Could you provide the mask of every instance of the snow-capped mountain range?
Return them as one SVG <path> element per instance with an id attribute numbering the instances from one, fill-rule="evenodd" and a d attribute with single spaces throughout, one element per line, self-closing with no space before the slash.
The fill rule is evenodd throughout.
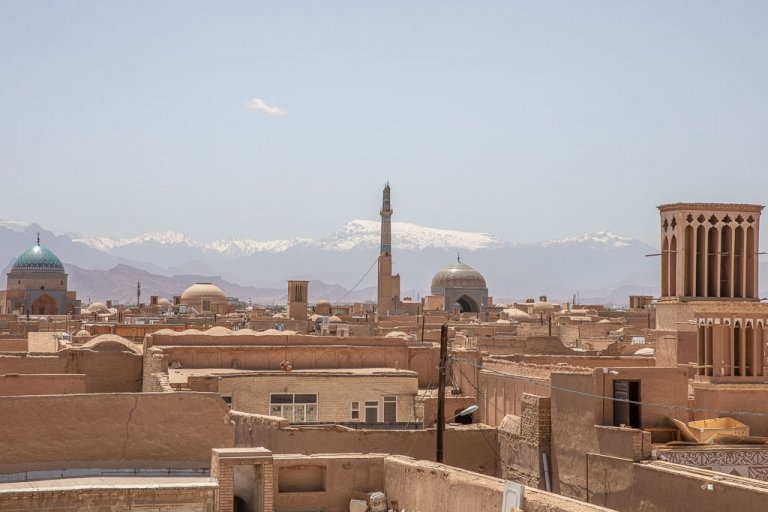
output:
<path id="1" fill-rule="evenodd" d="M 280 240 L 228 239 L 201 242 L 182 232 L 171 231 L 148 233 L 128 238 L 96 237 L 68 234 L 56 235 L 37 225 L 11 220 L 0 220 L 0 264 L 7 264 L 32 244 L 39 230 L 43 242 L 71 269 L 70 282 L 75 290 L 79 286 L 92 297 L 102 299 L 118 298 L 117 292 L 133 279 L 148 282 L 150 273 L 160 295 L 167 296 L 181 292 L 183 283 L 202 279 L 231 284 L 233 294 L 249 286 L 248 295 L 257 294 L 253 287 L 263 290 L 283 290 L 287 279 L 306 279 L 337 287 L 340 297 L 364 276 L 358 288 L 356 300 L 374 299 L 377 272 L 371 271 L 378 255 L 381 223 L 377 220 L 353 220 L 327 235 L 316 239 L 294 238 Z M 487 233 L 432 228 L 405 222 L 392 222 L 394 272 L 401 274 L 402 295 L 421 296 L 428 294 L 432 276 L 439 270 L 455 262 L 457 252 L 461 252 L 461 260 L 480 271 L 486 278 L 491 294 L 498 299 L 519 299 L 547 294 L 550 298 L 568 300 L 577 289 L 582 297 L 609 297 L 617 289 L 617 297 L 623 297 L 629 292 L 654 293 L 658 280 L 658 260 L 643 256 L 658 251 L 640 241 L 605 231 L 561 239 L 525 244 L 509 243 Z M 131 296 L 132 290 L 126 290 L 126 298 Z M 263 291 L 259 298 L 273 291 Z"/>
<path id="2" fill-rule="evenodd" d="M 376 248 L 380 239 L 380 222 L 356 219 L 348 223 L 327 237 L 317 240 L 306 238 L 297 238 L 260 241 L 246 238 L 217 240 L 206 243 L 197 241 L 185 234 L 173 231 L 152 232 L 129 238 L 94 237 L 90 238 L 74 238 L 73 242 L 81 243 L 98 250 L 109 253 L 123 247 L 147 244 L 166 245 L 181 245 L 199 249 L 206 253 L 234 256 L 250 256 L 260 252 L 279 253 L 295 248 L 314 248 L 329 251 L 348 251 L 361 248 Z M 392 222 L 393 245 L 400 250 L 412 251 L 430 249 L 444 249 L 472 251 L 499 248 L 509 244 L 490 234 L 432 228 L 404 222 Z M 583 244 L 618 248 L 638 245 L 639 241 L 604 231 L 575 237 L 541 242 L 541 245 L 576 245 Z"/>
<path id="3" fill-rule="evenodd" d="M 105 252 L 111 252 L 118 248 L 146 244 L 169 245 L 182 245 L 203 250 L 204 252 L 237 256 L 243 255 L 248 256 L 261 252 L 280 253 L 297 247 L 314 248 L 331 251 L 347 251 L 359 248 L 373 248 L 378 246 L 380 238 L 380 225 L 379 221 L 363 220 L 353 220 L 330 235 L 319 240 L 303 238 L 263 241 L 244 238 L 238 239 L 221 239 L 206 243 L 197 241 L 185 234 L 172 231 L 152 232 L 129 238 L 118 239 L 105 237 L 77 238 L 72 240 Z M 479 250 L 503 246 L 504 242 L 487 233 L 474 233 L 425 227 L 405 222 L 393 222 L 393 245 L 403 250 L 421 250 L 429 248 L 448 249 Z"/>
<path id="4" fill-rule="evenodd" d="M 637 240 L 617 235 L 608 231 L 600 231 L 595 233 L 587 234 L 577 237 L 572 237 L 556 240 L 549 240 L 541 243 L 544 245 L 577 245 L 586 244 L 596 246 L 600 246 L 617 248 L 630 247 L 639 243 Z"/>

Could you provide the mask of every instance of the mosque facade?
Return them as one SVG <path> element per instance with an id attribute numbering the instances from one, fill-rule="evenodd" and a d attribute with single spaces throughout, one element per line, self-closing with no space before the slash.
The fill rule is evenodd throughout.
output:
<path id="1" fill-rule="evenodd" d="M 0 313 L 7 314 L 13 313 L 31 315 L 57 315 L 80 314 L 81 305 L 74 291 L 69 291 L 67 287 L 67 274 L 61 261 L 53 252 L 41 244 L 38 234 L 37 243 L 25 251 L 15 259 L 7 276 L 7 283 L 6 290 L 0 292 Z"/>
<path id="2" fill-rule="evenodd" d="M 490 305 L 489 294 L 485 279 L 482 274 L 470 266 L 464 263 L 458 257 L 457 262 L 437 272 L 434 276 L 431 283 L 431 296 L 426 298 L 427 309 L 437 309 L 451 312 L 456 305 L 461 313 L 479 313 L 486 307 Z"/>

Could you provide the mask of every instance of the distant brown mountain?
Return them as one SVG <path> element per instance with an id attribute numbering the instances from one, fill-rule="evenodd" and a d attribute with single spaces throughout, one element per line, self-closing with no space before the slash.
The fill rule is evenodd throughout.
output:
<path id="1" fill-rule="evenodd" d="M 136 302 L 137 282 L 141 283 L 141 302 L 148 302 L 150 296 L 155 295 L 170 299 L 175 295 L 179 295 L 189 286 L 198 282 L 210 282 L 221 288 L 228 296 L 237 298 L 244 302 L 250 300 L 255 304 L 264 304 L 285 303 L 287 298 L 287 285 L 285 289 L 271 288 L 261 288 L 238 285 L 224 280 L 217 276 L 189 275 L 164 276 L 155 274 L 123 264 L 118 265 L 108 270 L 87 270 L 71 264 L 65 264 L 69 277 L 69 287 L 77 292 L 83 303 L 111 300 L 115 303 L 132 304 Z M 376 290 L 364 289 L 351 294 L 343 287 L 336 285 L 330 285 L 317 281 L 310 281 L 310 303 L 323 299 L 332 300 L 366 300 Z"/>

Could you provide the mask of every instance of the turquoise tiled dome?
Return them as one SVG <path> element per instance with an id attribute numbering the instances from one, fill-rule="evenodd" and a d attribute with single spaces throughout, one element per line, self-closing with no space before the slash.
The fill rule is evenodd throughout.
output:
<path id="1" fill-rule="evenodd" d="M 12 266 L 12 271 L 58 271 L 63 272 L 64 268 L 62 263 L 56 255 L 38 242 L 38 243 L 17 257 Z"/>

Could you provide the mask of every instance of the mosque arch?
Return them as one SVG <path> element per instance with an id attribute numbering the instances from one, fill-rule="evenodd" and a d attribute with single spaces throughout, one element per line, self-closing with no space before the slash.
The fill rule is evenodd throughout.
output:
<path id="1" fill-rule="evenodd" d="M 480 307 L 474 298 L 467 294 L 464 294 L 455 300 L 455 304 L 459 306 L 461 313 L 476 313 L 480 312 Z"/>
<path id="2" fill-rule="evenodd" d="M 30 313 L 36 315 L 58 315 L 59 306 L 56 300 L 46 293 L 36 298 L 30 305 Z"/>

